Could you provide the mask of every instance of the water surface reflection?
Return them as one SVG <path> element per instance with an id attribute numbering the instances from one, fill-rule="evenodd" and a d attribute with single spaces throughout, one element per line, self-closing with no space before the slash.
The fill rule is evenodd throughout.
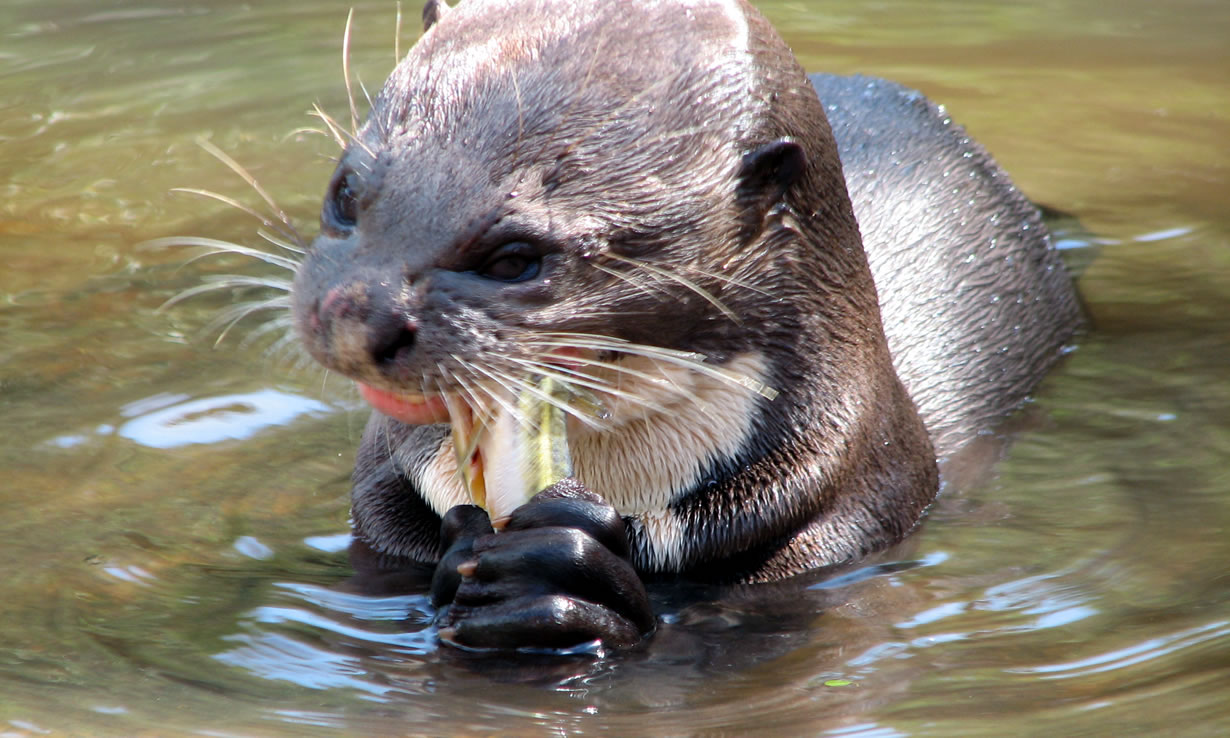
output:
<path id="1" fill-rule="evenodd" d="M 1230 674 L 1230 464 L 1230 156 L 1224 142 L 1230 111 L 1229 5 L 1209 1 L 1097 3 L 763 3 L 810 69 L 887 75 L 929 92 L 991 150 L 1032 198 L 1079 218 L 1060 235 L 1077 263 L 1093 329 L 1014 424 L 1012 444 L 988 443 L 994 472 L 945 495 L 908 545 L 836 581 L 798 583 L 788 605 L 767 609 L 754 595 L 669 603 L 671 616 L 651 649 L 601 661 L 575 660 L 530 680 L 514 664 L 484 668 L 435 648 L 424 597 L 361 593 L 347 559 L 347 478 L 365 417 L 349 388 L 235 337 L 214 350 L 200 329 L 242 294 L 207 295 L 160 314 L 159 305 L 213 274 L 265 272 L 242 259 L 197 262 L 136 246 L 151 238 L 188 234 L 258 243 L 249 216 L 211 201 L 168 194 L 171 187 L 200 187 L 260 205 L 244 184 L 193 142 L 202 136 L 240 160 L 309 232 L 337 150 L 325 139 L 295 132 L 312 102 L 345 112 L 338 59 L 344 10 L 312 0 L 284 8 L 225 1 L 201 4 L 14 0 L 0 10 L 0 166 L 6 173 L 0 221 L 0 418 L 8 442 L 0 449 L 0 550 L 9 564 L 0 611 L 0 728 L 5 735 L 285 735 L 596 732 L 643 734 L 771 733 L 852 736 L 1039 734 L 1216 734 L 1230 732 L 1224 685 Z M 391 6 L 376 2 L 357 8 L 353 67 L 371 89 L 391 68 Z"/>

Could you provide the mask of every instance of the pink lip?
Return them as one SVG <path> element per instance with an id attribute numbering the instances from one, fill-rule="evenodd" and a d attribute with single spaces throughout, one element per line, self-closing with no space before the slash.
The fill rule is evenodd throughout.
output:
<path id="1" fill-rule="evenodd" d="M 414 425 L 441 423 L 450 420 L 447 404 L 442 396 L 420 396 L 394 393 L 372 387 L 360 382 L 356 382 L 361 395 L 372 407 L 383 414 L 401 422 Z"/>
<path id="2" fill-rule="evenodd" d="M 383 414 L 406 424 L 423 425 L 446 422 L 450 420 L 448 404 L 443 395 L 426 396 L 407 393 L 395 393 L 384 390 L 356 381 L 356 385 L 365 401 L 375 409 Z M 549 363 L 577 371 L 585 365 L 581 362 L 572 361 L 572 357 L 581 357 L 585 353 L 579 349 L 563 348 L 552 352 Z"/>

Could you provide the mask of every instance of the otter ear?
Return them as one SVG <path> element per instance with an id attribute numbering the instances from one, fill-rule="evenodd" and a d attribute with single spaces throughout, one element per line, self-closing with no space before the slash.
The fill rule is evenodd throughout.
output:
<path id="1" fill-rule="evenodd" d="M 802 175 L 806 165 L 806 155 L 803 149 L 794 139 L 785 137 L 762 145 L 744 156 L 741 164 L 737 189 L 738 198 L 744 205 L 748 216 L 757 221 L 761 220 L 771 208 L 779 202 L 787 191 Z"/>
<path id="2" fill-rule="evenodd" d="M 445 0 L 427 0 L 422 11 L 423 29 L 424 33 L 428 30 L 446 14 L 451 8 Z"/>

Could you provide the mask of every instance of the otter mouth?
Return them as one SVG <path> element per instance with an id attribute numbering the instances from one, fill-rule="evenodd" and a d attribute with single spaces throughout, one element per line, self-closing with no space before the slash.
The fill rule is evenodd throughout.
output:
<path id="1" fill-rule="evenodd" d="M 414 425 L 425 425 L 445 422 L 450 420 L 449 400 L 444 395 L 422 395 L 407 393 L 396 393 L 373 387 L 362 382 L 356 382 L 360 394 L 366 402 L 379 412 L 403 423 Z"/>
<path id="2" fill-rule="evenodd" d="M 466 436 L 470 435 L 476 418 L 481 419 L 479 425 L 497 415 L 501 405 L 508 407 L 491 392 L 456 392 L 427 394 L 390 391 L 355 380 L 361 396 L 368 404 L 381 413 L 405 424 L 424 425 L 450 422 L 456 434 L 460 429 Z M 576 376 L 582 376 L 580 370 L 585 366 L 576 360 L 584 355 L 582 351 L 563 349 L 555 351 L 542 366 L 545 370 L 562 370 Z M 521 390 L 511 392 L 510 399 L 528 394 L 543 397 L 536 385 L 542 379 L 520 378 Z M 483 406 L 476 406 L 474 402 L 483 402 Z M 586 393 L 589 399 L 593 400 L 592 393 Z"/>
<path id="3" fill-rule="evenodd" d="M 486 509 L 497 528 L 512 511 L 538 492 L 572 474 L 572 463 L 567 437 L 567 411 L 574 398 L 569 390 L 550 378 L 537 376 L 525 381 L 520 391 L 499 399 L 492 395 L 490 404 L 478 407 L 449 394 L 427 395 L 391 392 L 356 381 L 361 396 L 377 411 L 399 422 L 415 425 L 449 423 L 459 480 L 474 504 Z"/>
<path id="4" fill-rule="evenodd" d="M 385 390 L 357 381 L 360 394 L 375 410 L 396 421 L 411 425 L 448 424 L 459 483 L 474 504 L 487 510 L 493 521 L 497 523 L 537 493 L 573 473 L 569 425 L 576 432 L 612 432 L 628 419 L 677 414 L 682 404 L 708 403 L 696 390 L 709 385 L 707 392 L 754 394 L 771 401 L 778 393 L 761 381 L 762 367 L 750 372 L 706 363 L 703 355 L 600 337 L 562 334 L 562 339 L 544 338 L 540 342 L 553 351 L 543 360 L 509 359 L 512 369 L 482 369 L 483 381 L 461 381 L 455 390 L 426 393 Z"/>

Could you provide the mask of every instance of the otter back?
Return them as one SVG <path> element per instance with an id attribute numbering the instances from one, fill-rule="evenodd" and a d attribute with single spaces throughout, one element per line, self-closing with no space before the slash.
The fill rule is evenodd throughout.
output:
<path id="1" fill-rule="evenodd" d="M 940 456 L 944 456 L 1017 407 L 1060 355 L 1060 348 L 1080 322 L 1080 310 L 1069 279 L 1038 212 L 983 149 L 939 107 L 918 92 L 882 79 L 811 74 L 834 134 L 880 302 L 883 324 L 896 370 L 917 405 Z"/>

